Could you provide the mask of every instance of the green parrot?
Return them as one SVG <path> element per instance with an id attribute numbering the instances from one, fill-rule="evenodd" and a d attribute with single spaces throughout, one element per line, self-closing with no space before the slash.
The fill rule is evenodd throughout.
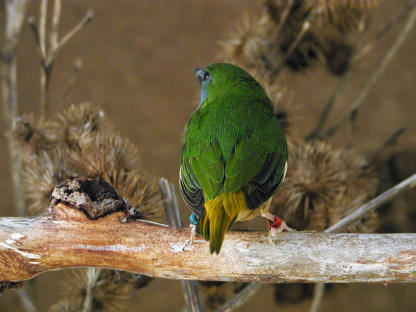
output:
<path id="1" fill-rule="evenodd" d="M 203 68 L 196 68 L 195 73 L 201 85 L 201 97 L 199 106 L 193 113 L 186 125 L 180 161 L 179 181 L 181 193 L 186 203 L 193 212 L 190 217 L 191 224 L 195 224 L 197 232 L 210 242 L 210 252 L 219 254 L 225 233 L 234 222 L 247 220 L 259 215 L 268 219 L 272 234 L 290 228 L 279 218 L 268 212 L 271 199 L 283 181 L 286 173 L 288 153 L 285 136 L 273 111 L 272 104 L 264 90 L 254 78 L 241 68 L 228 63 L 215 63 Z"/>

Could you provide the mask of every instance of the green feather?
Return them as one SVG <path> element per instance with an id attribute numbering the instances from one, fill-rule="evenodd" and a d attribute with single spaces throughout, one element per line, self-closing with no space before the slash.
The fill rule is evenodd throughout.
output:
<path id="1" fill-rule="evenodd" d="M 210 75 L 211 79 L 202 86 L 206 98 L 192 115 L 186 127 L 181 158 L 181 182 L 189 189 L 201 188 L 205 201 L 211 200 L 223 193 L 236 192 L 248 186 L 252 180 L 262 168 L 268 155 L 272 153 L 276 156 L 263 177 L 264 181 L 273 176 L 277 184 L 282 175 L 287 158 L 287 150 L 286 141 L 277 119 L 273 113 L 271 103 L 263 89 L 253 77 L 239 67 L 230 64 L 218 63 L 204 68 Z M 216 229 L 215 236 L 223 236 L 222 230 Z M 218 226 L 211 223 L 210 227 Z"/>

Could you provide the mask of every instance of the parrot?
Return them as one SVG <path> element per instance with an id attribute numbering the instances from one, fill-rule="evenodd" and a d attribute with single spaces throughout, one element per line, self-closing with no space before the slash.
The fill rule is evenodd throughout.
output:
<path id="1" fill-rule="evenodd" d="M 278 120 L 273 111 L 272 102 L 256 79 L 240 67 L 227 63 L 215 63 L 202 68 L 196 68 L 195 72 L 201 86 L 200 102 L 197 108 L 191 115 L 185 127 L 180 159 L 179 182 L 181 194 L 186 204 L 192 211 L 189 219 L 196 233 L 202 235 L 205 240 L 209 241 L 210 253 L 219 254 L 225 234 L 235 222 L 248 220 L 258 216 L 264 217 L 269 221 L 270 236 L 285 230 L 292 230 L 283 220 L 268 211 L 272 197 L 284 180 L 287 169 L 288 152 L 286 139 Z"/>

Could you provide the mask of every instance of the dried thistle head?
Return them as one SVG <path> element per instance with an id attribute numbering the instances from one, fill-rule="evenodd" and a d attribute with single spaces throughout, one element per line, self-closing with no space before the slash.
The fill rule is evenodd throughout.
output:
<path id="1" fill-rule="evenodd" d="M 222 42 L 223 50 L 219 55 L 220 60 L 236 64 L 247 70 L 257 70 L 264 78 L 273 79 L 284 65 L 294 70 L 301 70 L 307 68 L 316 60 L 322 60 L 327 66 L 331 73 L 341 76 L 347 69 L 359 37 L 358 33 L 366 29 L 368 22 L 366 14 L 369 9 L 376 5 L 381 1 L 373 0 L 342 1 L 330 0 L 267 0 L 265 9 L 258 16 L 244 19 L 233 33 L 229 35 L 227 40 Z"/>
<path id="2" fill-rule="evenodd" d="M 217 57 L 222 61 L 230 62 L 239 66 L 250 72 L 256 72 L 259 77 L 269 78 L 272 70 L 281 62 L 282 54 L 279 49 L 275 35 L 275 26 L 270 20 L 266 12 L 262 12 L 260 15 L 251 17 L 246 16 L 233 32 L 228 35 L 228 38 L 220 43 L 223 49 Z"/>
<path id="3" fill-rule="evenodd" d="M 63 147 L 44 151 L 37 155 L 33 155 L 24 162 L 24 167 L 22 171 L 23 180 L 28 211 L 31 214 L 36 214 L 44 210 L 49 206 L 51 195 L 55 187 L 67 179 L 73 178 L 78 176 L 78 173 L 73 168 L 71 159 L 68 156 L 70 152 Z"/>
<path id="4" fill-rule="evenodd" d="M 71 270 L 71 273 L 67 279 L 65 284 L 66 288 L 65 291 L 66 297 L 69 301 L 73 300 L 81 302 L 81 306 L 84 307 L 87 299 L 92 306 L 91 311 L 104 312 L 114 312 L 124 310 L 124 303 L 128 296 L 130 289 L 130 285 L 121 281 L 113 270 L 106 270 L 95 268 L 89 268 L 87 269 L 83 269 Z M 90 299 L 86 297 L 90 295 Z M 61 300 L 61 302 L 65 302 L 65 300 Z"/>
<path id="5" fill-rule="evenodd" d="M 59 114 L 54 120 L 53 124 L 54 130 L 60 138 L 60 141 L 71 149 L 78 149 L 80 141 L 81 139 L 85 143 L 87 143 L 89 139 L 93 139 L 98 134 L 106 133 L 107 131 L 111 131 L 111 127 L 102 109 L 92 103 L 84 102 L 86 103 L 74 104 Z"/>
<path id="6" fill-rule="evenodd" d="M 272 206 L 276 211 L 277 215 L 281 215 L 292 226 L 298 229 L 322 231 L 350 213 L 354 209 L 369 200 L 375 194 L 377 187 L 377 180 L 374 171 L 365 158 L 351 151 L 336 149 L 326 143 L 316 141 L 309 143 L 303 143 L 290 150 L 287 176 L 280 190 L 274 197 Z M 371 214 L 363 220 L 346 230 L 369 232 L 373 230 L 377 224 L 377 214 Z"/>
<path id="7" fill-rule="evenodd" d="M 86 177 L 97 177 L 101 178 L 113 186 L 122 197 L 127 201 L 128 205 L 134 208 L 136 217 L 156 219 L 160 218 L 160 210 L 161 198 L 155 181 L 149 178 L 145 175 L 141 166 L 137 149 L 130 141 L 122 138 L 119 134 L 109 133 L 96 134 L 94 138 L 87 137 L 85 141 L 82 137 L 79 143 L 79 150 L 72 153 L 73 162 L 76 170 Z"/>
<path id="8" fill-rule="evenodd" d="M 60 300 L 51 306 L 48 311 L 51 312 L 77 312 L 82 311 L 83 307 L 82 297 L 67 297 Z"/>
<path id="9" fill-rule="evenodd" d="M 26 114 L 13 120 L 12 130 L 9 136 L 12 136 L 18 150 L 18 156 L 24 161 L 29 158 L 40 153 L 45 150 L 53 149 L 57 139 L 56 135 L 51 129 L 51 124 L 48 120 L 36 121 L 36 120 L 33 114 Z"/>
<path id="10" fill-rule="evenodd" d="M 23 173 L 28 205 L 31 213 L 37 213 L 48 207 L 51 193 L 56 186 L 67 179 L 82 177 L 83 178 L 101 178 L 112 185 L 116 190 L 135 210 L 135 217 L 143 217 L 152 218 L 158 215 L 161 202 L 155 181 L 148 178 L 141 167 L 139 154 L 135 146 L 129 141 L 121 137 L 119 133 L 115 132 L 99 107 L 89 103 L 82 103 L 78 105 L 73 105 L 56 117 L 35 127 L 34 117 L 19 120 L 12 134 L 17 137 L 19 155 L 24 155 L 23 162 Z M 23 149 L 27 152 L 20 153 Z"/>

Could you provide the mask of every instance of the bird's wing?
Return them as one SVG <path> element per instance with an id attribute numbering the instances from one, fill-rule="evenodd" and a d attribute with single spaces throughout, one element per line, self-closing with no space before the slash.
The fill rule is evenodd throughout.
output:
<path id="1" fill-rule="evenodd" d="M 284 177 L 287 158 L 287 150 L 284 138 L 281 140 L 274 140 L 272 145 L 264 145 L 264 142 L 260 142 L 251 136 L 247 136 L 237 142 L 234 153 L 226 165 L 225 170 L 224 192 L 235 192 L 242 189 L 245 195 L 248 208 L 253 210 L 269 199 L 278 188 Z"/>
<path id="2" fill-rule="evenodd" d="M 216 141 L 206 142 L 199 150 L 189 153 L 185 144 L 181 157 L 180 178 L 180 189 L 183 197 L 188 206 L 192 209 L 195 214 L 199 217 L 201 216 L 204 210 L 204 203 L 205 201 L 204 194 L 207 199 L 212 199 L 222 191 L 222 185 L 224 174 L 224 163 L 219 145 Z"/>

